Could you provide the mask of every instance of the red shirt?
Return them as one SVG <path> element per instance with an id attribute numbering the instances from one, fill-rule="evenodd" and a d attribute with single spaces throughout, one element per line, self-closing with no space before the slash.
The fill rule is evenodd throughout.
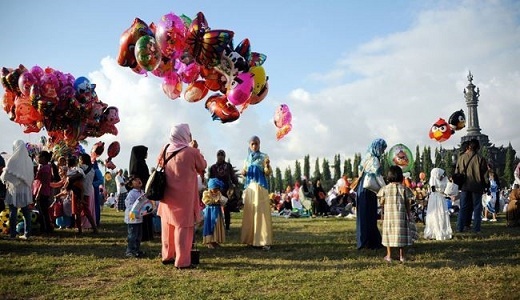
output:
<path id="1" fill-rule="evenodd" d="M 33 193 L 34 195 L 38 195 L 38 191 L 39 191 L 39 195 L 44 196 L 51 196 L 52 194 L 52 189 L 50 185 L 52 177 L 52 169 L 50 165 L 48 164 L 44 164 L 46 165 L 40 165 L 36 174 L 34 187 Z"/>

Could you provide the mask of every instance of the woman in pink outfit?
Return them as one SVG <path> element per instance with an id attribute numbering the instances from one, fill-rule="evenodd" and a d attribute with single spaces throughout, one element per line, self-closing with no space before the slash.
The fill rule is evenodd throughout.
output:
<path id="1" fill-rule="evenodd" d="M 207 164 L 199 149 L 189 146 L 192 138 L 188 124 L 174 125 L 170 133 L 169 144 L 162 148 L 159 157 L 159 166 L 163 163 L 163 151 L 166 147 L 166 159 L 173 154 L 176 155 L 168 161 L 164 168 L 167 180 L 164 197 L 158 207 L 158 214 L 161 218 L 162 258 L 162 264 L 173 264 L 178 268 L 192 268 L 191 259 L 191 251 L 193 240 L 195 223 L 200 221 L 200 213 L 197 174 L 203 174 Z"/>

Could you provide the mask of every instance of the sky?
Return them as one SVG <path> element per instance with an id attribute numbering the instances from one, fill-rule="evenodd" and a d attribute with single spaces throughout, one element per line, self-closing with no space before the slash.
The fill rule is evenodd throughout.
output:
<path id="1" fill-rule="evenodd" d="M 458 130 L 447 142 L 439 143 L 427 137 L 430 127 L 440 118 L 448 119 L 453 112 L 462 109 L 468 114 L 463 92 L 468 83 L 468 71 L 473 74 L 473 82 L 480 90 L 478 109 L 480 128 L 497 147 L 511 145 L 520 152 L 520 136 L 517 121 L 520 107 L 520 1 L 398 1 L 266 0 L 260 2 L 212 1 L 138 1 L 104 1 L 28 0 L 24 1 L 3 1 L 0 5 L 0 26 L 1 30 L 0 67 L 14 68 L 19 65 L 49 67 L 78 77 L 85 76 L 95 85 L 99 100 L 119 108 L 118 134 L 86 139 L 88 151 L 96 141 L 120 142 L 122 150 L 114 160 L 118 168 L 128 168 L 131 147 L 142 144 L 149 148 L 148 165 L 153 167 L 173 124 L 188 123 L 209 166 L 215 162 L 217 149 L 224 149 L 231 163 L 240 167 L 247 154 L 248 142 L 253 134 L 261 138 L 261 151 L 269 154 L 273 166 L 284 170 L 306 155 L 310 156 L 312 170 L 316 158 L 332 160 L 339 153 L 342 160 L 364 152 L 374 138 L 385 138 L 389 147 L 399 143 L 408 146 L 414 155 L 416 146 L 456 148 L 467 129 Z M 252 50 L 268 56 L 263 66 L 269 79 L 269 94 L 261 103 L 249 107 L 236 122 L 223 124 L 212 119 L 203 102 L 189 103 L 182 98 L 171 100 L 162 91 L 160 78 L 135 74 L 130 69 L 119 66 L 116 60 L 121 35 L 137 17 L 150 24 L 170 12 L 191 17 L 202 11 L 211 28 L 233 30 L 235 44 L 245 38 L 250 39 Z M 2 111 L 0 115 L 0 151 L 12 152 L 12 142 L 18 138 L 36 144 L 47 133 L 27 134 Z M 274 112 L 280 104 L 288 104 L 292 114 L 292 131 L 281 140 L 276 140 L 276 128 L 273 123 Z"/>

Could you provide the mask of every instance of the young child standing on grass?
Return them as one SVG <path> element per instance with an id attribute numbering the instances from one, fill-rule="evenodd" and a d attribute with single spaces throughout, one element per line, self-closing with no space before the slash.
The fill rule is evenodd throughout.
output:
<path id="1" fill-rule="evenodd" d="M 134 175 L 130 177 L 129 181 L 132 188 L 128 193 L 125 200 L 125 216 L 124 220 L 127 225 L 128 230 L 128 234 L 127 239 L 128 243 L 126 251 L 126 256 L 129 257 L 142 258 L 145 253 L 140 250 L 140 246 L 142 238 L 142 224 L 143 220 L 140 214 L 131 214 L 132 206 L 144 193 L 142 189 L 142 182 L 140 178 Z"/>
<path id="2" fill-rule="evenodd" d="M 208 248 L 215 248 L 225 241 L 225 229 L 223 215 L 224 206 L 228 199 L 221 194 L 220 190 L 223 185 L 222 181 L 216 178 L 210 178 L 208 181 L 208 190 L 204 191 L 202 197 L 202 201 L 206 206 L 204 210 L 203 243 L 207 245 Z"/>
<path id="3" fill-rule="evenodd" d="M 414 197 L 413 192 L 402 184 L 404 178 L 403 173 L 401 168 L 397 166 L 390 166 L 387 176 L 388 184 L 379 191 L 377 195 L 380 204 L 383 208 L 383 222 L 382 243 L 387 249 L 387 254 L 384 258 L 385 261 L 392 262 L 391 248 L 399 248 L 400 262 L 406 261 L 404 247 L 412 245 L 413 241 L 409 221 L 412 220 L 410 210 L 410 202 Z"/>

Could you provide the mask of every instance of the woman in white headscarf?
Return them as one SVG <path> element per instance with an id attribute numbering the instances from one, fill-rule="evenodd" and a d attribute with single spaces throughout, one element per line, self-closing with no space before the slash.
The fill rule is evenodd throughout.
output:
<path id="1" fill-rule="evenodd" d="M 25 224 L 24 233 L 20 238 L 25 239 L 29 238 L 31 229 L 31 212 L 28 205 L 33 202 L 32 191 L 32 186 L 34 178 L 34 165 L 25 146 L 25 142 L 21 140 L 16 140 L 13 145 L 13 153 L 7 162 L 0 179 L 5 183 L 7 189 L 5 203 L 9 206 L 10 212 L 10 237 L 15 239 L 16 235 L 17 215 L 18 208 L 21 208 Z"/>
<path id="2" fill-rule="evenodd" d="M 448 180 L 444 170 L 439 168 L 435 168 L 431 170 L 431 174 L 429 182 L 431 192 L 428 199 L 428 203 L 424 234 L 424 238 L 427 239 L 444 240 L 452 238 L 452 229 L 450 223 L 449 210 L 446 202 L 446 198 L 443 192 L 447 186 Z"/>
<path id="3" fill-rule="evenodd" d="M 194 233 L 194 225 L 201 220 L 200 213 L 197 175 L 204 173 L 207 163 L 198 149 L 190 146 L 192 138 L 188 124 L 174 125 L 170 133 L 169 144 L 162 149 L 159 155 L 159 163 L 164 169 L 167 181 L 164 196 L 158 207 L 158 214 L 161 218 L 162 258 L 162 264 L 173 264 L 180 269 L 195 267 L 191 263 L 191 252 Z M 163 166 L 163 152 L 166 148 L 165 158 L 175 155 Z"/>

